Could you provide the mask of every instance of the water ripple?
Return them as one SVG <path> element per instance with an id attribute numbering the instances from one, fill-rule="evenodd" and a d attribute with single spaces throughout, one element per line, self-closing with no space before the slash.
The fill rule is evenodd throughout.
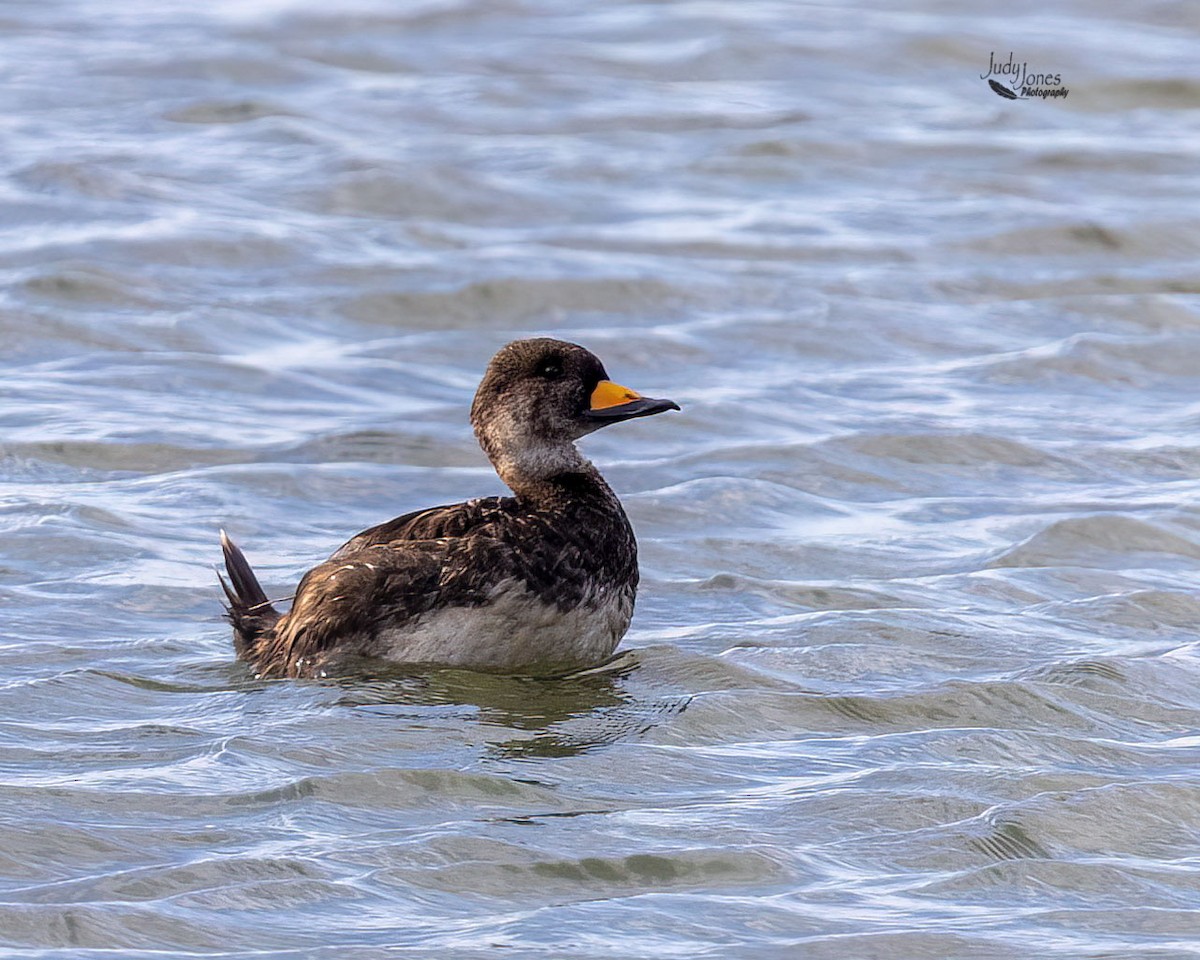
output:
<path id="1" fill-rule="evenodd" d="M 0 946 L 40 957 L 492 957 L 497 950 L 542 957 L 1194 957 L 1200 858 L 1198 592 L 1197 304 L 1195 14 L 1170 3 L 1126 12 L 1016 4 L 1001 19 L 966 9 L 686 3 L 569 8 L 538 0 L 317 7 L 308 0 L 189 5 L 65 2 L 6 11 L 1 270 L 0 548 Z M 553 334 L 593 346 L 618 380 L 682 403 L 681 414 L 586 439 L 638 528 L 643 584 L 627 656 L 607 671 L 548 682 L 442 673 L 301 683 L 256 681 L 233 659 L 212 573 L 218 527 L 234 530 L 275 596 L 353 531 L 418 506 L 500 492 L 465 419 L 480 369 L 503 341 Z M 1060 102 L 1002 101 L 978 77 L 999 43 L 1071 87 Z"/>

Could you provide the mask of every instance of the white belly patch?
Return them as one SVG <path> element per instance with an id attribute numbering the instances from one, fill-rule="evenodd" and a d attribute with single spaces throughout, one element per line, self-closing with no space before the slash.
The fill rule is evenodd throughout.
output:
<path id="1" fill-rule="evenodd" d="M 493 590 L 490 602 L 480 606 L 440 608 L 429 612 L 402 627 L 386 629 L 379 634 L 380 656 L 393 662 L 434 664 L 490 672 L 515 673 L 551 673 L 592 665 L 610 656 L 628 628 L 633 610 L 632 591 L 600 587 L 582 604 L 566 612 L 540 599 L 515 580 L 504 580 Z"/>

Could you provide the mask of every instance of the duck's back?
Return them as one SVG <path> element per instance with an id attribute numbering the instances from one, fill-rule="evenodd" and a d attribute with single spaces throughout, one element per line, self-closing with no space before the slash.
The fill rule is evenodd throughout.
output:
<path id="1" fill-rule="evenodd" d="M 252 654 L 262 673 L 311 675 L 334 669 L 339 659 L 369 657 L 404 663 L 460 667 L 480 671 L 545 674 L 593 664 L 608 656 L 629 628 L 638 582 L 635 539 L 619 503 L 600 477 L 563 478 L 561 496 L 535 504 L 517 497 L 487 498 L 415 512 L 361 532 L 302 578 L 293 606 Z"/>

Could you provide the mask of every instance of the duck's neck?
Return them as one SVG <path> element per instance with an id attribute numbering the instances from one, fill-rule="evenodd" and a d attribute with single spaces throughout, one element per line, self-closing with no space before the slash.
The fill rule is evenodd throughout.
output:
<path id="1" fill-rule="evenodd" d="M 583 476 L 593 477 L 603 486 L 603 481 L 594 467 L 571 442 L 536 442 L 522 444 L 518 447 L 493 447 L 484 442 L 484 449 L 500 477 L 518 497 L 535 501 L 560 498 L 563 493 L 563 478 Z"/>

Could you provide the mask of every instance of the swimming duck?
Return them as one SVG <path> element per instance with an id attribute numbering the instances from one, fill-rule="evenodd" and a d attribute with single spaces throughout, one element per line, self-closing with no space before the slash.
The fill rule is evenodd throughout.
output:
<path id="1" fill-rule="evenodd" d="M 301 579 L 289 613 L 276 611 L 239 548 L 220 532 L 229 585 L 222 578 L 236 651 L 263 677 L 309 677 L 329 675 L 365 658 L 415 665 L 452 667 L 503 674 L 551 675 L 598 664 L 610 656 L 630 624 L 639 577 L 634 534 L 620 503 L 597 469 L 578 452 L 574 441 L 605 426 L 680 408 L 670 400 L 648 398 L 611 381 L 598 357 L 579 345 L 546 337 L 510 342 L 492 358 L 474 398 L 470 419 L 481 447 L 513 496 L 484 498 L 412 512 L 359 533 Z"/>

